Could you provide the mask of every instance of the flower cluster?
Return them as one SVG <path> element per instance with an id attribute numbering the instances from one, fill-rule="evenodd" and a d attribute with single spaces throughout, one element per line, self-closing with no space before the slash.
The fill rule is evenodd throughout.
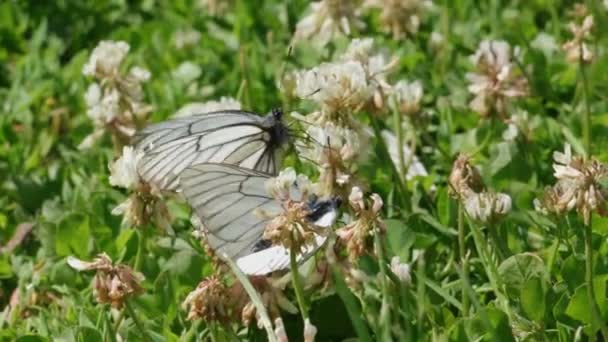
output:
<path id="1" fill-rule="evenodd" d="M 218 100 L 213 100 L 205 102 L 195 102 L 189 103 L 181 107 L 172 117 L 182 117 L 194 115 L 204 113 L 208 113 L 216 111 L 227 110 L 241 110 L 241 103 L 237 100 L 231 97 L 222 97 Z"/>
<path id="2" fill-rule="evenodd" d="M 449 177 L 450 194 L 461 201 L 467 214 L 473 219 L 484 223 L 495 222 L 510 212 L 512 203 L 509 195 L 502 193 L 498 193 L 486 190 L 478 170 L 471 164 L 468 156 L 461 154 L 456 159 Z"/>
<path id="3" fill-rule="evenodd" d="M 323 0 L 310 3 L 309 14 L 300 20 L 297 24 L 294 36 L 294 41 L 308 40 L 313 41 L 320 46 L 324 46 L 335 37 L 339 35 L 350 35 L 353 28 L 358 29 L 363 27 L 363 23 L 359 18 L 358 7 L 360 4 L 360 0 L 350 0 L 346 1 L 340 0 Z"/>
<path id="4" fill-rule="evenodd" d="M 554 174 L 557 180 L 554 186 L 547 188 L 542 199 L 536 199 L 534 203 L 537 210 L 545 213 L 550 212 L 558 214 L 562 214 L 575 208 L 578 213 L 582 215 L 586 225 L 590 224 L 591 214 L 594 210 L 603 216 L 608 215 L 606 208 L 606 189 L 598 182 L 608 176 L 608 166 L 596 160 L 585 161 L 582 157 L 573 156 L 570 145 L 566 143 L 564 153 L 555 151 L 553 156 L 555 163 L 553 164 Z"/>
<path id="5" fill-rule="evenodd" d="M 187 320 L 196 320 L 200 319 L 206 322 L 217 322 L 226 323 L 233 319 L 233 305 L 234 299 L 229 290 L 217 276 L 212 276 L 200 282 L 196 289 L 189 293 L 182 304 L 182 308 L 188 311 Z"/>
<path id="6" fill-rule="evenodd" d="M 573 22 L 569 23 L 568 27 L 573 36 L 572 40 L 566 42 L 562 47 L 566 54 L 566 60 L 571 63 L 577 63 L 581 62 L 588 63 L 592 63 L 594 55 L 587 45 L 586 40 L 589 36 L 594 23 L 592 15 L 587 15 L 580 26 Z"/>
<path id="7" fill-rule="evenodd" d="M 417 33 L 421 22 L 421 18 L 432 6 L 432 2 L 428 0 L 366 0 L 363 4 L 363 8 L 376 8 L 381 10 L 380 17 L 381 23 L 386 31 L 392 34 L 394 39 L 401 39 L 408 35 L 413 35 Z"/>
<path id="8" fill-rule="evenodd" d="M 104 304 L 108 303 L 117 308 L 121 308 L 126 300 L 131 297 L 141 294 L 143 290 L 140 284 L 145 278 L 141 273 L 134 271 L 128 266 L 120 264 L 115 266 L 109 257 L 104 252 L 91 262 L 86 262 L 71 256 L 67 259 L 68 264 L 73 268 L 79 271 L 88 271 L 93 270 L 97 272 L 94 278 L 93 283 L 96 298 L 97 302 Z"/>
<path id="9" fill-rule="evenodd" d="M 266 226 L 264 233 L 264 239 L 270 240 L 275 245 L 281 245 L 289 250 L 299 251 L 306 245 L 314 241 L 315 233 L 318 233 L 318 228 L 306 218 L 310 213 L 308 208 L 307 201 L 312 187 L 306 176 L 299 175 L 291 168 L 287 168 L 279 173 L 277 177 L 269 179 L 266 184 L 266 191 L 280 203 L 283 210 L 279 214 L 261 212 L 260 210 L 256 210 L 256 214 L 263 217 L 267 217 L 271 220 Z"/>
<path id="10" fill-rule="evenodd" d="M 126 42 L 102 41 L 93 51 L 88 61 L 83 67 L 83 75 L 94 77 L 97 81 L 90 85 L 85 95 L 85 100 L 87 107 L 87 114 L 95 126 L 95 130 L 80 143 L 79 148 L 83 149 L 90 148 L 107 130 L 112 134 L 116 146 L 125 145 L 134 133 L 138 124 L 143 121 L 153 108 L 143 102 L 143 96 L 142 83 L 148 81 L 151 74 L 146 70 L 139 67 L 134 67 L 126 74 L 121 73 L 120 68 L 129 50 L 129 46 Z"/>
<path id="11" fill-rule="evenodd" d="M 109 165 L 111 174 L 109 178 L 111 186 L 121 187 L 130 190 L 131 194 L 127 199 L 112 210 L 112 215 L 123 215 L 123 224 L 129 226 L 142 226 L 150 222 L 154 222 L 159 227 L 169 232 L 173 231 L 170 224 L 172 219 L 167 207 L 159 191 L 155 189 L 141 179 L 138 172 L 138 165 L 144 154 L 130 146 L 124 146 L 122 155 L 115 161 Z"/>
<path id="12" fill-rule="evenodd" d="M 478 113 L 483 117 L 488 117 L 494 115 L 504 117 L 507 111 L 507 105 L 511 99 L 526 96 L 528 93 L 528 86 L 526 78 L 519 74 L 514 64 L 510 45 L 506 42 L 502 41 L 488 41 L 486 40 L 481 42 L 478 49 L 475 54 L 470 57 L 471 61 L 476 67 L 475 72 L 466 74 L 466 76 L 470 83 L 468 90 L 475 96 L 469 105 L 471 109 Z M 513 55 L 517 56 L 517 49 Z"/>
<path id="13" fill-rule="evenodd" d="M 384 232 L 385 226 L 380 216 L 380 212 L 383 206 L 382 198 L 377 193 L 370 196 L 371 203 L 366 204 L 364 198 L 362 190 L 357 187 L 353 187 L 348 199 L 351 207 L 355 214 L 355 220 L 338 230 L 337 234 L 341 241 L 346 244 L 346 249 L 350 260 L 353 261 L 368 252 L 369 242 L 369 238 L 377 233 Z"/>

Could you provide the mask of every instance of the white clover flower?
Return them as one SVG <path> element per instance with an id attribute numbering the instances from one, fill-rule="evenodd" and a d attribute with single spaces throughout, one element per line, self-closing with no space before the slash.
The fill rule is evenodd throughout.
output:
<path id="1" fill-rule="evenodd" d="M 570 22 L 568 27 L 574 37 L 569 41 L 562 45 L 562 49 L 566 52 L 566 60 L 571 63 L 579 63 L 579 61 L 587 63 L 593 62 L 594 54 L 588 47 L 585 41 L 591 34 L 591 29 L 593 28 L 594 20 L 592 15 L 589 15 L 584 18 L 583 23 L 579 26 L 572 22 Z"/>
<path id="2" fill-rule="evenodd" d="M 351 207 L 355 213 L 356 219 L 337 231 L 335 232 L 339 238 L 346 246 L 347 253 L 350 260 L 354 261 L 367 252 L 369 248 L 368 240 L 376 233 L 383 232 L 386 227 L 380 216 L 382 208 L 384 204 L 382 198 L 377 194 L 372 194 L 366 202 L 361 188 L 355 186 L 351 190 L 348 200 Z"/>
<path id="3" fill-rule="evenodd" d="M 527 80 L 516 72 L 516 67 L 512 61 L 511 48 L 507 42 L 501 41 L 482 41 L 476 53 L 470 57 L 471 62 L 477 67 L 475 73 L 467 73 L 466 76 L 470 83 L 468 87 L 469 92 L 475 95 L 474 99 L 470 102 L 469 106 L 483 117 L 486 117 L 493 114 L 504 116 L 507 105 L 512 98 L 522 97 L 528 95 L 528 89 Z M 517 48 L 514 54 L 517 55 Z"/>
<path id="4" fill-rule="evenodd" d="M 83 67 L 83 74 L 87 76 L 106 77 L 114 75 L 119 72 L 119 68 L 130 48 L 126 42 L 122 41 L 101 41 L 93 51 L 87 63 Z"/>
<path id="5" fill-rule="evenodd" d="M 130 146 L 124 146 L 121 157 L 109 166 L 111 174 L 109 180 L 111 185 L 131 189 L 135 189 L 139 184 L 141 180 L 137 169 L 139 161 L 143 158 L 144 154 L 142 151 L 139 151 Z"/>
<path id="6" fill-rule="evenodd" d="M 553 157 L 555 162 L 553 165 L 554 175 L 557 179 L 556 184 L 552 187 L 548 188 L 536 206 L 540 211 L 561 214 L 576 208 L 579 213 L 583 216 L 584 222 L 587 226 L 590 221 L 592 212 L 597 211 L 600 215 L 604 216 L 608 214 L 605 207 L 606 199 L 606 189 L 600 184 L 600 180 L 608 177 L 608 167 L 604 164 L 596 160 L 585 161 L 582 157 L 573 156 L 570 145 L 566 143 L 564 153 L 555 151 Z"/>
<path id="7" fill-rule="evenodd" d="M 445 38 L 440 32 L 434 31 L 431 33 L 429 45 L 434 49 L 438 49 L 445 45 Z"/>
<path id="8" fill-rule="evenodd" d="M 202 72 L 201 67 L 197 64 L 190 61 L 185 61 L 178 66 L 172 73 L 172 77 L 184 84 L 188 84 L 192 82 L 201 76 Z"/>
<path id="9" fill-rule="evenodd" d="M 384 98 L 387 93 L 391 91 L 391 85 L 386 81 L 386 77 L 399 61 L 396 57 L 389 60 L 388 56 L 384 53 L 378 53 L 374 46 L 374 42 L 372 38 L 357 39 L 352 40 L 349 46 L 340 58 L 343 62 L 360 62 L 366 74 L 367 80 L 370 86 L 375 89 L 372 95 L 374 106 L 378 109 L 383 109 L 385 100 Z"/>
<path id="10" fill-rule="evenodd" d="M 390 267 L 391 270 L 403 284 L 407 285 L 411 284 L 411 275 L 410 273 L 411 269 L 409 264 L 405 263 L 401 263 L 399 256 L 395 256 L 391 258 Z"/>
<path id="11" fill-rule="evenodd" d="M 151 74 L 148 70 L 141 67 L 136 66 L 132 68 L 131 68 L 129 72 L 129 76 L 131 77 L 139 83 L 148 81 L 150 79 L 151 75 Z"/>
<path id="12" fill-rule="evenodd" d="M 242 106 L 239 101 L 231 97 L 222 97 L 218 100 L 213 100 L 205 102 L 195 102 L 187 104 L 181 107 L 172 117 L 184 117 L 193 115 L 197 114 L 206 113 L 225 110 L 240 110 Z"/>
<path id="13" fill-rule="evenodd" d="M 321 106 L 321 110 L 309 116 L 312 122 L 319 125 L 324 125 L 328 123 L 352 128 L 354 124 L 351 117 L 352 113 L 365 105 L 371 98 L 375 88 L 369 84 L 364 67 L 360 62 L 350 61 L 343 63 L 324 63 L 312 69 L 296 73 L 296 94 L 299 98 L 313 100 Z"/>
<path id="14" fill-rule="evenodd" d="M 398 111 L 407 115 L 412 115 L 417 114 L 420 110 L 422 98 L 424 93 L 423 90 L 422 83 L 418 80 L 411 82 L 405 80 L 401 80 L 394 85 L 392 94 L 395 98 L 398 108 L 396 108 Z"/>
<path id="15" fill-rule="evenodd" d="M 311 323 L 309 318 L 308 317 L 305 321 L 304 330 L 304 342 L 313 342 L 315 341 L 315 337 L 317 333 L 317 328 Z"/>
<path id="16" fill-rule="evenodd" d="M 417 33 L 420 25 L 421 19 L 432 7 L 432 2 L 427 0 L 364 0 L 363 8 L 376 8 L 381 9 L 380 19 L 385 31 L 392 33 L 394 39 L 399 39 L 403 38 L 407 35 L 413 35 Z"/>
<path id="17" fill-rule="evenodd" d="M 143 95 L 142 83 L 150 80 L 150 72 L 140 67 L 133 67 L 127 74 L 121 74 L 119 69 L 129 49 L 129 45 L 125 42 L 102 41 L 92 52 L 88 62 L 83 66 L 83 74 L 94 77 L 100 81 L 90 85 L 85 95 L 85 101 L 87 105 L 87 115 L 93 122 L 95 126 L 95 131 L 84 139 L 84 141 L 79 145 L 79 149 L 90 148 L 95 141 L 102 137 L 105 131 L 112 133 L 114 143 L 119 147 L 128 142 L 129 138 L 135 133 L 136 124 L 143 120 L 151 112 L 152 107 L 142 102 Z"/>
<path id="18" fill-rule="evenodd" d="M 493 222 L 509 213 L 512 205 L 510 196 L 502 193 L 487 192 L 475 193 L 472 192 L 464 196 L 464 207 L 467 214 L 473 219 L 484 223 Z"/>
<path id="19" fill-rule="evenodd" d="M 320 46 L 324 46 L 335 37 L 339 35 L 350 35 L 352 28 L 363 28 L 363 22 L 358 19 L 358 13 L 357 8 L 360 2 L 359 0 L 321 0 L 310 4 L 309 13 L 297 23 L 293 41 L 309 40 Z"/>
<path id="20" fill-rule="evenodd" d="M 418 176 L 424 177 L 428 176 L 428 173 L 424 166 L 412 152 L 408 146 L 404 144 L 402 149 L 403 153 L 402 159 L 406 162 L 407 171 L 405 176 L 408 181 Z M 385 142 L 386 143 L 389 154 L 394 165 L 399 169 L 399 151 L 397 137 L 391 132 L 387 130 L 382 130 L 381 135 Z"/>
<path id="21" fill-rule="evenodd" d="M 173 36 L 173 42 L 174 46 L 178 49 L 183 49 L 188 47 L 195 46 L 201 40 L 202 34 L 198 31 L 194 29 L 190 29 L 186 30 L 180 30 L 175 32 Z"/>
<path id="22" fill-rule="evenodd" d="M 550 56 L 559 49 L 556 41 L 554 37 L 544 32 L 539 32 L 536 36 L 531 42 L 530 45 L 534 48 L 538 50 L 543 52 L 546 56 Z"/>

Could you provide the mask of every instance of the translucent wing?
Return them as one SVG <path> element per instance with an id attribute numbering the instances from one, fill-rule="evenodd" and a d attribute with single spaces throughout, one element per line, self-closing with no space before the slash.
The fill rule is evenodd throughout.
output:
<path id="1" fill-rule="evenodd" d="M 262 172 L 240 168 L 234 165 L 205 163 L 189 167 L 180 175 L 180 184 L 184 196 L 196 212 L 206 231 L 208 244 L 218 255 L 233 258 L 244 273 L 252 275 L 261 275 L 289 267 L 289 251 L 279 246 L 271 246 L 269 242 L 263 239 L 263 233 L 268 220 L 253 214 L 254 210 L 259 209 L 272 215 L 282 213 L 280 204 L 266 194 L 265 185 L 270 175 Z M 297 256 L 298 261 L 304 260 L 312 255 L 323 243 L 326 238 L 318 236 L 314 244 L 306 247 L 302 254 Z M 333 224 L 337 212 L 328 210 L 319 221 Z"/>
<path id="2" fill-rule="evenodd" d="M 174 119 L 149 126 L 137 134 L 136 149 L 144 152 L 144 156 L 137 169 L 144 180 L 162 190 L 175 191 L 179 188 L 178 175 L 190 165 L 209 162 L 226 163 L 273 174 L 277 173 L 277 149 L 284 143 L 286 130 L 280 120 L 272 116 L 260 117 L 253 113 L 236 110 L 227 110 Z"/>

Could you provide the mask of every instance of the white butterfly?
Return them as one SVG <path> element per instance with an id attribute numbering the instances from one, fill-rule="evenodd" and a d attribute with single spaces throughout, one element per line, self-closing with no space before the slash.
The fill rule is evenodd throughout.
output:
<path id="1" fill-rule="evenodd" d="M 205 163 L 192 166 L 183 171 L 180 177 L 180 185 L 183 195 L 194 209 L 206 232 L 208 245 L 219 255 L 233 259 L 244 273 L 250 275 L 262 275 L 288 268 L 290 264 L 290 251 L 279 245 L 272 246 L 269 240 L 263 239 L 263 232 L 270 219 L 254 214 L 254 210 L 260 210 L 273 216 L 283 211 L 280 203 L 267 194 L 265 184 L 272 176 L 263 172 L 241 168 L 233 165 L 223 164 Z M 340 204 L 339 199 L 320 200 L 311 195 L 307 203 L 310 213 L 307 218 L 318 227 L 331 227 L 337 218 L 337 209 Z M 325 236 L 317 235 L 313 243 L 304 247 L 303 251 L 297 257 L 297 261 L 301 262 L 312 256 L 325 241 Z M 295 185 L 291 190 L 295 193 L 299 191 Z"/>
<path id="2" fill-rule="evenodd" d="M 282 121 L 283 111 L 275 110 L 266 117 L 261 117 L 254 113 L 238 110 L 225 110 L 174 119 L 149 126 L 136 135 L 136 150 L 144 152 L 144 156 L 138 165 L 138 171 L 142 179 L 161 190 L 177 191 L 179 186 L 179 176 L 182 171 L 191 165 L 210 162 L 231 164 L 276 175 L 280 167 L 278 151 L 288 140 L 288 130 Z"/>

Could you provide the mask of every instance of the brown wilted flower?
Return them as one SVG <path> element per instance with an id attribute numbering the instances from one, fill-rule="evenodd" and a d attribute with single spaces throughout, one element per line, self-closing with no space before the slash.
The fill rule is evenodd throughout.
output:
<path id="1" fill-rule="evenodd" d="M 234 313 L 235 309 L 232 305 L 234 302 L 228 289 L 218 276 L 214 275 L 205 279 L 199 283 L 196 289 L 189 293 L 182 304 L 182 308 L 188 311 L 187 320 L 196 320 L 200 319 L 206 322 L 213 322 L 228 323 L 235 317 Z"/>
<path id="2" fill-rule="evenodd" d="M 421 18 L 432 6 L 432 2 L 427 0 L 366 0 L 363 5 L 364 7 L 381 9 L 380 19 L 385 31 L 392 33 L 394 39 L 401 39 L 408 35 L 413 35 L 417 33 L 421 22 Z"/>
<path id="3" fill-rule="evenodd" d="M 68 257 L 67 262 L 71 267 L 79 271 L 86 271 L 93 270 L 97 271 L 93 281 L 96 300 L 100 303 L 108 303 L 117 308 L 121 308 L 126 300 L 130 297 L 138 295 L 142 293 L 143 289 L 139 284 L 145 279 L 142 274 L 131 269 L 129 266 L 120 264 L 114 265 L 109 257 L 105 253 L 101 253 L 91 262 L 86 262 L 72 256 Z"/>
<path id="4" fill-rule="evenodd" d="M 449 186 L 449 191 L 452 196 L 456 198 L 464 198 L 471 192 L 477 193 L 483 191 L 484 187 L 483 181 L 477 168 L 470 163 L 470 157 L 465 154 L 460 154 L 455 161 L 448 180 Z"/>
<path id="5" fill-rule="evenodd" d="M 576 208 L 577 212 L 582 215 L 586 225 L 590 224 L 591 214 L 593 211 L 597 211 L 600 215 L 604 216 L 608 215 L 606 208 L 606 189 L 601 186 L 599 181 L 608 176 L 608 167 L 604 164 L 594 159 L 586 162 L 582 157 L 573 156 L 570 145 L 566 143 L 564 153 L 558 152 L 554 152 L 554 175 L 557 179 L 556 184 L 552 187 L 548 188 L 543 196 L 541 200 L 535 200 L 535 207 L 540 211 L 561 214 Z"/>
<path id="6" fill-rule="evenodd" d="M 476 67 L 476 71 L 472 73 L 468 73 L 466 76 L 470 83 L 468 87 L 469 92 L 475 95 L 474 99 L 469 103 L 470 108 L 478 113 L 483 117 L 488 117 L 495 114 L 500 117 L 504 117 L 506 113 L 507 105 L 511 99 L 528 95 L 528 84 L 526 78 L 518 73 L 512 59 L 511 47 L 506 41 L 482 41 L 478 49 L 474 55 L 470 57 L 472 62 Z"/>
<path id="7" fill-rule="evenodd" d="M 566 53 L 566 60 L 571 63 L 580 63 L 578 62 L 590 63 L 593 61 L 594 55 L 592 51 L 588 47 L 585 41 L 589 37 L 594 21 L 592 15 L 587 15 L 580 26 L 573 22 L 569 23 L 568 27 L 573 35 L 573 39 L 563 44 L 562 48 Z"/>
<path id="8" fill-rule="evenodd" d="M 355 260 L 368 251 L 369 244 L 368 238 L 377 233 L 383 233 L 385 229 L 384 223 L 380 217 L 380 212 L 383 206 L 382 198 L 377 194 L 370 195 L 371 203 L 366 204 L 364 200 L 363 193 L 359 187 L 353 187 L 349 198 L 349 202 L 356 216 L 356 220 L 350 223 L 336 232 L 341 241 L 345 242 L 348 255 L 350 260 Z"/>

